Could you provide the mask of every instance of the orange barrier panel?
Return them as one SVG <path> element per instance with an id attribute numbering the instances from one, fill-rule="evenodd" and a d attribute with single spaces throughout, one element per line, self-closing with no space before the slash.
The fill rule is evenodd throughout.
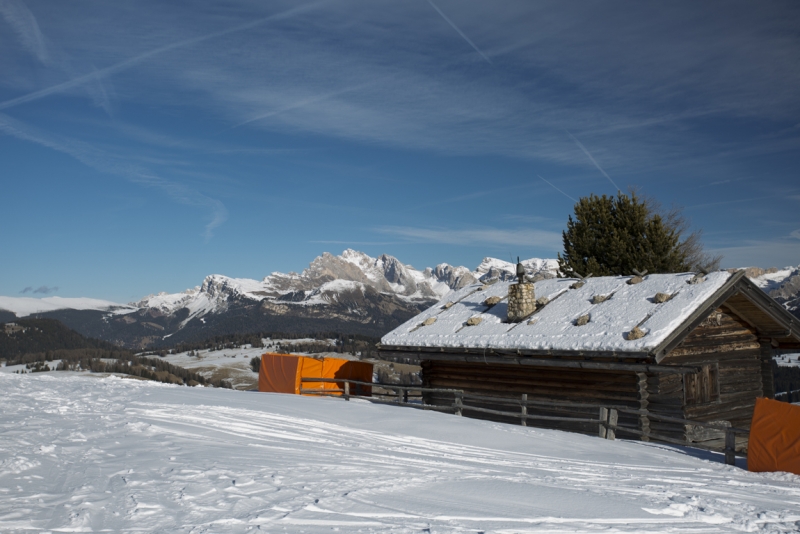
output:
<path id="1" fill-rule="evenodd" d="M 748 450 L 748 470 L 756 472 L 784 471 L 800 475 L 800 407 L 786 403 L 764 398 L 757 398 L 750 431 Z"/>
<path id="2" fill-rule="evenodd" d="M 302 378 L 328 378 L 347 379 L 368 382 L 372 382 L 373 366 L 369 363 L 333 358 L 317 358 L 294 355 L 268 353 L 261 355 L 261 364 L 259 372 L 259 391 L 264 392 L 291 393 L 300 394 L 300 388 L 331 390 L 331 393 L 343 393 L 343 383 L 318 382 L 302 382 Z M 371 395 L 371 387 L 361 385 L 359 395 Z M 356 394 L 356 386 L 351 384 L 351 393 Z"/>
<path id="3" fill-rule="evenodd" d="M 297 356 L 266 353 L 261 356 L 261 364 L 259 372 L 259 379 L 258 386 L 260 392 L 293 393 L 297 393 L 297 379 L 300 360 Z"/>

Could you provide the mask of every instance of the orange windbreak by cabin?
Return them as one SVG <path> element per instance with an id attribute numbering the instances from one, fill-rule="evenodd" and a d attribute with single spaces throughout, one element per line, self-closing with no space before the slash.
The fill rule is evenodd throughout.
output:
<path id="1" fill-rule="evenodd" d="M 748 450 L 748 470 L 757 472 L 780 471 L 788 472 L 800 475 L 800 407 L 783 402 L 762 398 L 757 398 L 750 430 Z"/>
<path id="2" fill-rule="evenodd" d="M 261 357 L 261 364 L 259 374 L 259 391 L 264 392 L 287 393 L 300 394 L 300 389 L 324 389 L 334 393 L 343 391 L 343 383 L 319 382 L 302 382 L 302 378 L 315 378 L 346 379 L 372 383 L 373 367 L 370 363 L 333 358 L 318 358 L 286 354 L 265 353 Z M 359 393 L 363 395 L 371 395 L 371 387 L 363 387 Z M 356 394 L 355 386 L 351 386 L 351 393 Z"/>

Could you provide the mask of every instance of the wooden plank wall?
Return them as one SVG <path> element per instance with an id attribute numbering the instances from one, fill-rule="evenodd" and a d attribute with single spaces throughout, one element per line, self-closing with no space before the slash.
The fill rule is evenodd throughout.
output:
<path id="1" fill-rule="evenodd" d="M 422 362 L 423 385 L 427 387 L 461 389 L 466 393 L 518 399 L 523 392 L 532 400 L 562 401 L 625 406 L 648 410 L 660 414 L 706 422 L 728 421 L 732 427 L 749 428 L 756 398 L 763 394 L 761 371 L 761 348 L 756 331 L 746 323 L 724 309 L 718 309 L 665 358 L 660 365 L 697 366 L 701 370 L 696 376 L 671 373 L 640 373 L 629 371 L 613 371 L 440 361 L 427 360 Z M 724 433 L 676 423 L 666 423 L 627 414 L 620 414 L 620 424 L 681 440 L 689 439 L 710 446 L 724 447 Z M 597 425 L 538 421 L 530 420 L 528 425 L 596 434 Z M 541 408 L 530 406 L 528 412 L 544 415 L 566 415 L 597 418 L 595 410 Z M 465 411 L 465 416 L 519 424 L 520 419 Z M 505 411 L 518 411 L 519 407 L 466 400 L 463 404 Z M 453 397 L 447 394 L 428 394 L 424 401 L 437 405 L 452 405 Z M 746 449 L 746 442 L 740 439 L 736 448 Z M 631 438 L 636 436 L 620 431 L 619 436 Z"/>
<path id="2" fill-rule="evenodd" d="M 666 375 L 648 375 L 649 409 L 654 412 L 707 422 L 716 421 L 729 421 L 732 427 L 749 428 L 756 398 L 763 394 L 761 371 L 761 348 L 756 331 L 745 322 L 722 309 L 718 309 L 685 338 L 683 342 L 664 358 L 661 365 L 698 365 L 704 370 L 696 376 Z M 705 432 L 695 429 L 686 429 L 677 424 L 652 422 L 653 430 L 680 439 L 680 434 L 685 432 L 685 437 L 714 446 L 723 444 L 723 433 Z"/>
<path id="3" fill-rule="evenodd" d="M 635 408 L 647 408 L 647 377 L 644 373 L 571 369 L 543 368 L 530 366 L 434 361 L 422 361 L 423 385 L 427 387 L 461 389 L 468 393 L 489 396 L 519 399 L 522 393 L 527 394 L 529 400 L 559 401 L 628 406 Z M 532 414 L 598 418 L 597 409 L 556 408 L 545 408 L 530 406 L 527 411 Z M 528 425 L 547 428 L 555 428 L 593 434 L 597 434 L 597 424 L 550 422 L 529 420 Z M 467 397 L 463 404 L 492 409 L 519 412 L 519 407 L 471 400 Z M 520 419 L 465 411 L 465 416 L 519 424 Z M 429 394 L 425 400 L 431 404 L 450 405 L 453 400 L 452 395 L 442 394 Z M 638 416 L 620 414 L 620 424 L 626 425 L 641 429 L 642 422 Z"/>

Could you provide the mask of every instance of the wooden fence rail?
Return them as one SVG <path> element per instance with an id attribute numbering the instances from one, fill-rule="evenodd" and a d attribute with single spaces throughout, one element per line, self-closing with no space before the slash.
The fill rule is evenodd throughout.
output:
<path id="1" fill-rule="evenodd" d="M 388 384 L 341 379 L 303 377 L 300 382 L 343 384 L 343 390 L 301 388 L 299 393 L 322 396 L 341 397 L 348 401 L 352 398 L 364 399 L 380 404 L 400 405 L 425 410 L 445 412 L 461 416 L 465 410 L 519 419 L 522 426 L 527 426 L 528 420 L 597 424 L 599 437 L 614 440 L 618 431 L 667 443 L 714 451 L 718 450 L 698 443 L 684 441 L 618 424 L 619 412 L 647 417 L 652 420 L 704 427 L 723 431 L 725 436 L 724 456 L 726 465 L 735 465 L 735 455 L 747 457 L 745 453 L 735 451 L 735 434 L 748 434 L 750 430 L 668 416 L 626 406 L 529 399 L 527 394 L 522 394 L 518 397 L 497 397 L 466 393 L 462 390 L 446 388 L 428 388 L 420 386 Z M 596 410 L 598 417 L 557 416 L 533 414 L 529 412 L 529 407 L 589 409 Z M 453 395 L 453 403 L 449 406 L 424 404 L 423 393 L 445 393 Z M 465 399 L 520 407 L 519 411 L 498 410 L 463 404 Z M 359 394 L 362 386 L 383 388 L 393 393 L 372 393 L 392 400 L 387 400 Z M 419 403 L 410 401 L 412 391 L 420 393 L 412 396 L 421 399 Z M 356 386 L 356 394 L 351 393 L 351 384 Z"/>

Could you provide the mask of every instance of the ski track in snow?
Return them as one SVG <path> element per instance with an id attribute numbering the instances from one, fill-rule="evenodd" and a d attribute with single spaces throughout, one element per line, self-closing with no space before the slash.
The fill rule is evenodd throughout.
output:
<path id="1" fill-rule="evenodd" d="M 65 373 L 35 375 L 0 374 L 0 531 L 100 532 L 241 532 L 257 530 L 303 532 L 384 532 L 800 532 L 800 477 L 788 474 L 757 474 L 691 456 L 670 447 L 635 442 L 602 440 L 594 437 L 466 419 L 448 415 L 353 401 L 172 386 L 112 377 L 100 379 Z"/>

